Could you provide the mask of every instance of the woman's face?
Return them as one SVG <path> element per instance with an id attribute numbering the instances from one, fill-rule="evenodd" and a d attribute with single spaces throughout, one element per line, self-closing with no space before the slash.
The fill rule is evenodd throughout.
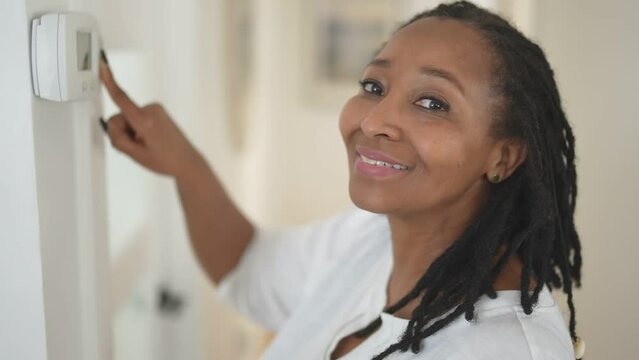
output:
<path id="1" fill-rule="evenodd" d="M 435 18 L 427 18 L 415 22 L 396 33 L 364 70 L 360 91 L 345 104 L 340 119 L 340 130 L 347 149 L 350 171 L 349 195 L 357 206 L 370 211 L 389 214 L 425 214 L 434 211 L 454 212 L 476 209 L 484 200 L 488 190 L 487 176 L 495 164 L 499 152 L 497 141 L 489 134 L 498 100 L 491 90 L 494 63 L 487 42 L 471 27 L 458 21 Z"/>

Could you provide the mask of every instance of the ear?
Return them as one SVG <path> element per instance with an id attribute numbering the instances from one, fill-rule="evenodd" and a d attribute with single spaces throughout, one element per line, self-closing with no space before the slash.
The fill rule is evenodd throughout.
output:
<path id="1" fill-rule="evenodd" d="M 489 161 L 488 168 L 486 175 L 489 181 L 493 183 L 497 183 L 502 181 L 509 177 L 523 162 L 526 158 L 527 152 L 527 147 L 523 141 L 516 139 L 503 139 L 496 142 L 495 147 Z"/>

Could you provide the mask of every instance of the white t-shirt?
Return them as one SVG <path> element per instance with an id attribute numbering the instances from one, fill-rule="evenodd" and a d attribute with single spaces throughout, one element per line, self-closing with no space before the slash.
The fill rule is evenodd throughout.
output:
<path id="1" fill-rule="evenodd" d="M 406 328 L 408 321 L 382 312 L 386 302 L 386 290 L 393 262 L 390 230 L 386 216 L 355 209 L 323 221 L 277 230 L 258 229 L 236 267 L 221 280 L 217 289 L 218 296 L 241 313 L 277 333 L 270 346 L 262 356 L 262 360 L 326 360 L 343 337 L 366 326 L 381 314 L 383 324 L 362 343 L 340 359 L 347 360 L 369 360 L 397 341 Z M 462 316 L 422 342 L 423 348 L 419 354 L 396 352 L 385 358 L 391 360 L 425 359 L 450 360 L 472 359 L 477 360 L 575 360 L 573 348 L 563 317 L 548 290 L 544 288 L 532 315 L 526 315 L 520 306 L 520 291 L 499 291 L 496 300 L 483 296 L 476 304 L 476 319 L 469 322 Z"/>

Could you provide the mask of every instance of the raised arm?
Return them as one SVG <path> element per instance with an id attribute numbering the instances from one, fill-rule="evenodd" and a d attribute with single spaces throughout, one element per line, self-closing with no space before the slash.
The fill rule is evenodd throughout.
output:
<path id="1" fill-rule="evenodd" d="M 203 159 L 176 177 L 176 183 L 187 222 L 190 239 L 197 257 L 211 279 L 216 283 L 235 267 L 252 237 L 255 230 L 253 226 L 239 210 L 228 196 L 212 170 Z"/>
<path id="2" fill-rule="evenodd" d="M 108 120 L 107 130 L 112 145 L 146 168 L 160 174 L 171 176 L 175 179 L 188 228 L 189 237 L 197 258 L 211 279 L 216 283 L 235 267 L 251 239 L 255 230 L 253 226 L 234 204 L 225 191 L 222 185 L 206 161 L 185 136 L 160 104 L 152 104 L 140 107 L 118 86 L 104 56 L 100 66 L 100 76 L 109 94 L 121 112 Z"/>

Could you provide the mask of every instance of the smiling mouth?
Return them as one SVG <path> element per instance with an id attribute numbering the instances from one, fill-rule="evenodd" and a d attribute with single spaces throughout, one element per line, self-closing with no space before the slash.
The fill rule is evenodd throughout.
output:
<path id="1" fill-rule="evenodd" d="M 359 154 L 363 162 L 369 165 L 371 165 L 381 167 L 392 168 L 398 170 L 408 170 L 408 167 L 404 165 L 398 164 L 394 164 L 378 160 L 371 159 L 361 154 Z"/>

